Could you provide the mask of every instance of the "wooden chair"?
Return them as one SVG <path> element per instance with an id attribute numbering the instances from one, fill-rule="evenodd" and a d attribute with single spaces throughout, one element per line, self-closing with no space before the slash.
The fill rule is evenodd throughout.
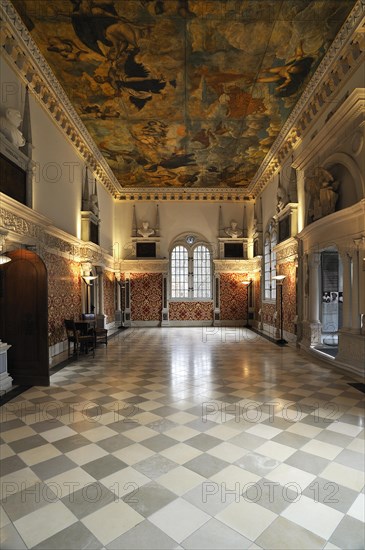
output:
<path id="1" fill-rule="evenodd" d="M 92 333 L 94 338 L 94 341 L 95 347 L 97 343 L 104 343 L 107 347 L 108 341 L 108 337 L 107 339 L 108 331 L 108 330 L 104 328 L 97 327 L 96 324 L 96 318 L 95 314 L 90 313 L 92 314 L 82 314 L 82 319 L 85 320 L 90 321 L 94 321 L 94 325 L 95 326 L 90 329 L 90 333 Z"/>
<path id="2" fill-rule="evenodd" d="M 81 334 L 79 330 L 77 330 L 74 320 L 64 320 L 68 343 L 68 356 L 71 356 L 70 344 L 73 343 L 73 352 L 78 358 L 80 353 L 81 349 L 85 350 L 85 353 L 88 353 L 90 343 L 90 348 L 93 352 L 93 357 L 95 357 L 95 343 L 94 338 L 92 334 L 87 334 L 85 335 Z"/>

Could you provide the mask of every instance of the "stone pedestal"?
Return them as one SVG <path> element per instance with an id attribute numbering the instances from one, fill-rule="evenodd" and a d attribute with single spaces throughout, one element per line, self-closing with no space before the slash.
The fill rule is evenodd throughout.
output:
<path id="1" fill-rule="evenodd" d="M 7 352 L 11 345 L 4 343 L 0 341 L 0 394 L 9 390 L 12 386 L 12 379 L 9 374 L 7 370 Z"/>

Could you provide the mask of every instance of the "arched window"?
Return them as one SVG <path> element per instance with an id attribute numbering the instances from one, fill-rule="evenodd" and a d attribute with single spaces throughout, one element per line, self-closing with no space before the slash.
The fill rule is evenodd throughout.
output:
<path id="1" fill-rule="evenodd" d="M 193 259 L 193 280 L 194 298 L 211 298 L 211 257 L 209 249 L 203 245 L 199 245 L 194 248 Z"/>
<path id="2" fill-rule="evenodd" d="M 264 300 L 276 300 L 276 280 L 272 278 L 276 275 L 276 254 L 274 248 L 277 243 L 277 233 L 273 223 L 271 223 L 265 236 L 264 251 Z"/>
<path id="3" fill-rule="evenodd" d="M 195 237 L 187 236 L 184 240 L 184 244 L 176 244 L 171 251 L 170 265 L 171 273 L 171 299 L 194 299 L 196 300 L 212 298 L 212 280 L 211 253 L 209 249 L 205 244 L 195 243 Z"/>
<path id="4" fill-rule="evenodd" d="M 183 246 L 177 246 L 173 248 L 171 255 L 171 298 L 184 298 L 188 297 L 188 292 L 189 286 L 188 282 L 189 276 L 188 261 L 188 253 L 187 249 Z"/>

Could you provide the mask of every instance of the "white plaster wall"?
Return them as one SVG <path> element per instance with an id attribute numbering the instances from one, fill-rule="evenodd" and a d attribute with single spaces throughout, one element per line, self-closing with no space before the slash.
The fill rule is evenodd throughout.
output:
<path id="1" fill-rule="evenodd" d="M 244 204 L 187 202 L 176 202 L 170 201 L 165 203 L 159 201 L 161 257 L 168 257 L 171 244 L 178 235 L 185 232 L 199 233 L 205 238 L 207 242 L 211 243 L 216 257 L 218 253 L 217 246 L 219 209 L 219 205 L 221 204 L 223 223 L 224 227 L 228 227 L 233 219 L 238 222 L 239 227 L 242 227 Z M 156 213 L 156 202 L 140 201 L 134 203 L 115 203 L 115 238 L 120 244 L 122 258 L 126 258 L 130 252 L 129 244 L 131 239 L 133 212 L 133 204 L 136 208 L 137 226 L 140 227 L 143 221 L 148 221 L 154 228 Z M 249 235 L 253 219 L 253 204 L 247 203 L 246 207 Z"/>
<path id="2" fill-rule="evenodd" d="M 85 164 L 74 147 L 67 139 L 48 113 L 36 99 L 31 94 L 30 101 L 33 147 L 33 159 L 36 164 L 33 193 L 33 209 L 51 219 L 55 226 L 77 237 L 81 237 L 81 224 L 80 219 L 82 184 L 84 177 Z M 25 93 L 25 87 L 6 60 L 1 56 L 1 108 L 11 107 L 17 109 L 23 114 Z M 109 249 L 113 243 L 113 197 L 98 183 L 98 191 L 101 223 L 100 234 L 100 245 Z"/>

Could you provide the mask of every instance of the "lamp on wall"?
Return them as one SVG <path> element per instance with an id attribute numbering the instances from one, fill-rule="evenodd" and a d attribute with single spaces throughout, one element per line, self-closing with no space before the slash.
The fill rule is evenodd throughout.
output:
<path id="1" fill-rule="evenodd" d="M 243 281 L 242 284 L 246 286 L 247 290 L 246 305 L 246 327 L 248 328 L 250 327 L 249 322 L 249 288 L 252 284 L 253 280 L 251 279 L 248 281 Z"/>
<path id="2" fill-rule="evenodd" d="M 276 340 L 276 344 L 283 346 L 288 342 L 283 338 L 283 282 L 286 277 L 286 275 L 277 275 L 272 277 L 272 279 L 276 280 L 277 284 L 280 288 L 280 339 Z"/>
<path id="3" fill-rule="evenodd" d="M 92 276 L 90 271 L 90 275 L 82 275 L 82 279 L 86 285 L 87 286 L 86 291 L 86 313 L 89 313 L 89 287 L 93 286 L 92 283 L 93 280 L 97 279 L 97 276 Z"/>

